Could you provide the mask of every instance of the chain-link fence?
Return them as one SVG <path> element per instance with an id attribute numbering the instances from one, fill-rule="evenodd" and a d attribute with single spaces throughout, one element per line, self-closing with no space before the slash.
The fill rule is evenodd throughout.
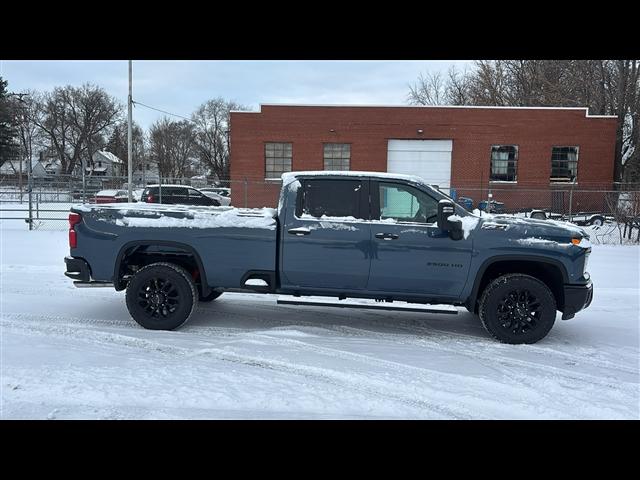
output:
<path id="1" fill-rule="evenodd" d="M 589 230 L 594 243 L 640 243 L 640 185 L 620 186 L 618 190 L 605 189 L 583 185 L 551 185 L 547 188 L 530 187 L 514 184 L 492 184 L 484 186 L 455 186 L 439 188 L 466 208 L 477 213 L 504 214 L 526 217 L 553 219 L 573 222 Z M 58 175 L 34 177 L 11 175 L 0 176 L 0 228 L 65 230 L 69 210 L 72 205 L 102 201 L 127 201 L 127 177 L 109 177 Z M 220 181 L 202 176 L 188 178 L 162 178 L 163 186 L 176 185 L 195 187 L 222 205 L 246 208 L 263 207 L 277 207 L 281 185 L 279 180 L 241 179 Z M 134 183 L 134 201 L 144 201 L 141 195 L 148 184 Z"/>

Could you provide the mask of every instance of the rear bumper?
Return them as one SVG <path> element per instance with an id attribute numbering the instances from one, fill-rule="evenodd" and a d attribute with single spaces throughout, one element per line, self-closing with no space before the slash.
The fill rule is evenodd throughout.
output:
<path id="1" fill-rule="evenodd" d="M 593 286 L 591 280 L 585 285 L 564 285 L 564 306 L 562 318 L 564 320 L 572 319 L 576 313 L 588 307 L 591 303 L 593 299 Z"/>
<path id="2" fill-rule="evenodd" d="M 77 281 L 86 282 L 90 282 L 90 269 L 88 263 L 84 259 L 67 256 L 64 260 L 66 265 L 65 275 L 70 278 Z"/>

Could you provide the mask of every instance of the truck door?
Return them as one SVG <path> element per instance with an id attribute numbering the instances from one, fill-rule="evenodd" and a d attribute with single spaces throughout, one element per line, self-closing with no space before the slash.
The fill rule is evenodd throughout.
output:
<path id="1" fill-rule="evenodd" d="M 408 184 L 392 181 L 371 181 L 372 214 L 371 229 L 373 247 L 371 266 L 367 289 L 374 291 L 381 291 L 424 296 L 458 297 L 465 284 L 470 265 L 472 249 L 472 237 L 455 241 L 450 239 L 447 232 L 440 230 L 436 225 L 438 199 L 426 192 Z"/>
<path id="2" fill-rule="evenodd" d="M 281 281 L 283 287 L 309 287 L 333 289 L 362 289 L 366 287 L 370 263 L 370 241 L 368 180 L 345 177 L 344 179 L 302 179 L 297 193 L 296 208 L 289 208 L 282 229 L 282 276 Z"/>

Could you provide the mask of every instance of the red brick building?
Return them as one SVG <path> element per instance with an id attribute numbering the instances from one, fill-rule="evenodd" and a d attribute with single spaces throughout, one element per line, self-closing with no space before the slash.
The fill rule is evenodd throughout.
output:
<path id="1" fill-rule="evenodd" d="M 558 190 L 565 193 L 574 181 L 574 189 L 611 189 L 613 180 L 614 152 L 616 137 L 616 116 L 590 116 L 586 108 L 495 107 L 334 106 L 262 105 L 259 112 L 232 112 L 230 133 L 231 159 L 232 204 L 240 206 L 275 206 L 280 185 L 277 180 L 283 171 L 342 169 L 416 174 L 441 187 L 454 189 L 456 194 L 472 197 L 475 201 L 485 198 L 490 188 L 495 199 L 504 202 L 509 210 L 527 207 L 550 207 L 559 201 Z"/>

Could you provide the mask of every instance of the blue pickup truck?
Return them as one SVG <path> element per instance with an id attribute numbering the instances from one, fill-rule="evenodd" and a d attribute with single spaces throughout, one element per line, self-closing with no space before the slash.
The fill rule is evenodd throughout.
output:
<path id="1" fill-rule="evenodd" d="M 175 330 L 187 321 L 198 301 L 209 302 L 226 292 L 272 293 L 294 297 L 315 296 L 374 299 L 378 301 L 463 306 L 477 315 L 488 332 L 499 341 L 512 344 L 533 343 L 545 337 L 554 324 L 558 310 L 566 320 L 591 303 L 593 292 L 586 266 L 591 251 L 588 234 L 580 227 L 562 222 L 495 215 L 473 215 L 419 177 L 387 173 L 322 171 L 284 173 L 277 210 L 143 204 L 81 205 L 72 207 L 69 217 L 70 255 L 65 258 L 67 274 L 78 287 L 113 286 L 118 291 L 126 289 L 126 305 L 134 320 L 147 329 Z"/>

